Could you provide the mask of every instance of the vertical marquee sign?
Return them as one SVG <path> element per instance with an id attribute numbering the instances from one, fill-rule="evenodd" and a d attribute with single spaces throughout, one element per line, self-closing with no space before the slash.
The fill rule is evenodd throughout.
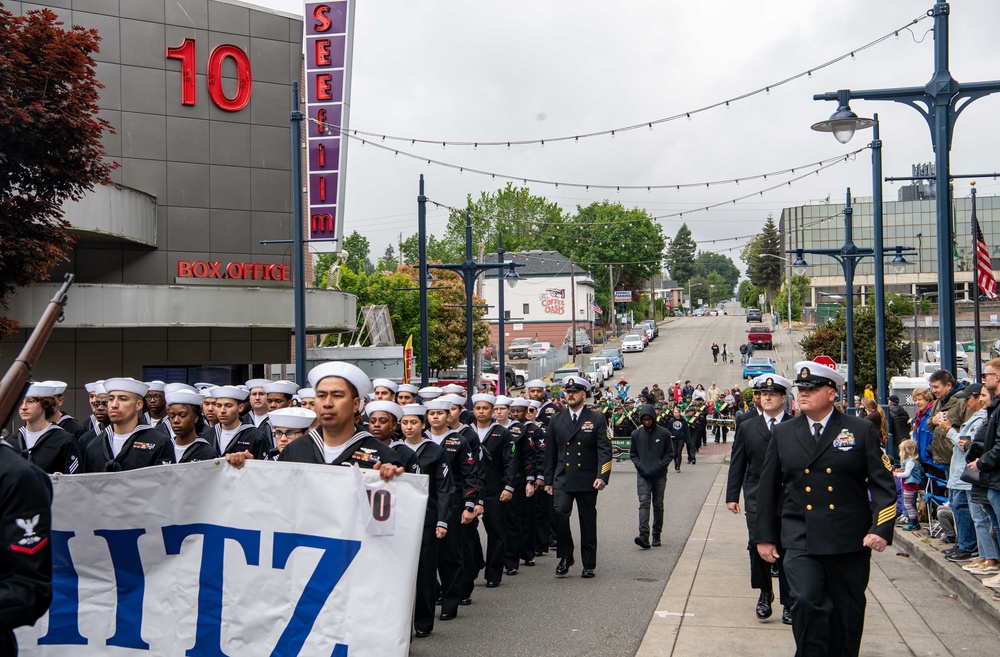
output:
<path id="1" fill-rule="evenodd" d="M 336 0 L 328 2 L 306 3 L 305 21 L 306 83 L 306 115 L 310 119 L 306 124 L 308 159 L 308 198 L 310 239 L 340 238 L 343 232 L 338 217 L 338 208 L 341 204 L 346 160 L 346 136 L 341 135 L 341 128 L 346 129 L 349 104 L 350 74 L 350 34 L 353 18 L 350 14 L 354 4 L 346 0 Z"/>

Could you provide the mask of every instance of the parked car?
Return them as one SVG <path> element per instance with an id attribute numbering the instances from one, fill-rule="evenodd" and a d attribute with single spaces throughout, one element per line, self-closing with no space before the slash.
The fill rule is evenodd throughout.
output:
<path id="1" fill-rule="evenodd" d="M 635 328 L 630 331 L 628 335 L 635 335 L 639 337 L 642 341 L 644 347 L 648 345 L 650 339 L 645 329 L 641 328 Z"/>
<path id="2" fill-rule="evenodd" d="M 743 378 L 745 379 L 749 376 L 755 377 L 765 373 L 774 374 L 775 370 L 773 362 L 771 358 L 767 356 L 754 356 L 749 358 L 743 369 Z"/>
<path id="3" fill-rule="evenodd" d="M 640 335 L 630 334 L 624 337 L 622 341 L 622 352 L 642 352 L 645 348 L 645 344 L 642 337 Z"/>
<path id="4" fill-rule="evenodd" d="M 651 340 L 655 340 L 659 333 L 657 323 L 653 320 L 645 320 L 641 322 L 640 321 L 639 326 L 649 327 L 652 331 L 650 336 Z"/>
<path id="5" fill-rule="evenodd" d="M 561 386 L 563 379 L 568 376 L 576 376 L 586 378 L 581 370 L 575 366 L 569 366 L 557 369 L 553 373 L 552 378 L 552 382 Z"/>
<path id="6" fill-rule="evenodd" d="M 609 347 L 602 350 L 599 355 L 601 357 L 608 358 L 612 363 L 614 370 L 624 369 L 625 361 L 623 353 L 619 348 Z"/>
<path id="7" fill-rule="evenodd" d="M 584 331 L 578 331 L 576 338 L 576 351 L 574 352 L 571 335 L 568 335 L 564 344 L 567 346 L 568 352 L 571 355 L 582 353 L 593 353 L 593 346 L 589 335 Z"/>
<path id="8" fill-rule="evenodd" d="M 941 369 L 940 362 L 921 362 L 916 376 L 921 377 L 928 380 L 933 373 Z M 968 372 L 964 367 L 960 367 L 953 374 L 957 381 L 961 381 L 971 379 Z M 910 373 L 913 374 L 913 368 L 911 364 Z"/>
<path id="9" fill-rule="evenodd" d="M 528 357 L 528 350 L 532 343 L 532 338 L 515 338 L 510 344 L 507 351 L 507 358 L 512 360 L 527 359 Z"/>
<path id="10" fill-rule="evenodd" d="M 439 370 L 435 372 L 431 372 L 432 376 L 430 382 L 437 387 L 454 384 L 467 388 L 467 369 L 463 367 L 447 370 Z"/>
<path id="11" fill-rule="evenodd" d="M 751 309 L 747 309 L 746 322 L 763 322 L 763 314 L 761 310 L 752 308 Z"/>
<path id="12" fill-rule="evenodd" d="M 769 326 L 759 326 L 748 329 L 748 342 L 752 343 L 756 349 L 762 348 L 773 349 L 773 337 Z"/>
<path id="13" fill-rule="evenodd" d="M 548 355 L 555 351 L 554 346 L 548 342 L 537 342 L 532 344 L 531 344 L 528 350 L 528 358 L 531 359 Z"/>
<path id="14" fill-rule="evenodd" d="M 512 367 L 510 364 L 505 363 L 506 381 L 507 387 L 522 387 L 527 379 L 527 371 Z M 484 374 L 498 374 L 499 363 L 492 361 L 484 361 L 483 366 L 483 370 Z"/>
<path id="15" fill-rule="evenodd" d="M 940 341 L 938 340 L 924 346 L 924 355 L 926 360 L 930 362 L 939 362 L 941 358 L 940 349 Z M 961 343 L 956 343 L 956 362 L 958 367 L 964 368 L 968 368 L 968 357 L 964 347 Z"/>
<path id="16" fill-rule="evenodd" d="M 591 358 L 591 362 L 600 365 L 603 370 L 605 380 L 612 378 L 614 371 L 614 365 L 609 358 L 598 356 Z"/>
<path id="17" fill-rule="evenodd" d="M 585 377 L 591 382 L 592 386 L 598 388 L 603 387 L 605 380 L 604 374 L 602 366 L 592 362 L 585 368 Z"/>

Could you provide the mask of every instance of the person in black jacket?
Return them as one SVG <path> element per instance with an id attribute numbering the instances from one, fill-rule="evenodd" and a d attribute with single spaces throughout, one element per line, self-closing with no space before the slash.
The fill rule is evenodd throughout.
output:
<path id="1" fill-rule="evenodd" d="M 905 408 L 900 405 L 900 401 L 898 395 L 890 395 L 888 398 L 889 415 L 888 420 L 889 427 L 892 434 L 892 440 L 888 441 L 887 446 L 887 452 L 894 463 L 898 463 L 899 459 L 898 451 L 898 447 L 901 442 L 909 438 L 911 434 L 911 419 Z"/>
<path id="2" fill-rule="evenodd" d="M 635 543 L 644 549 L 661 545 L 664 509 L 663 502 L 668 468 L 673 456 L 672 440 L 668 431 L 655 423 L 655 409 L 653 405 L 645 404 L 640 412 L 641 427 L 632 432 L 630 444 L 630 458 L 636 469 L 637 477 L 637 491 L 639 499 L 639 534 L 635 539 Z M 649 512 L 651 503 L 653 509 L 652 542 L 650 542 Z M 679 414 L 679 407 L 675 407 Z"/>
<path id="3" fill-rule="evenodd" d="M 5 439 L 27 459 L 48 474 L 75 474 L 81 466 L 81 456 L 77 442 L 73 435 L 53 423 L 52 419 L 57 408 L 56 387 L 42 383 L 30 383 L 19 408 L 19 416 L 27 424 Z"/>
<path id="4" fill-rule="evenodd" d="M 0 441 L 0 506 L 3 510 L 3 542 L 0 546 L 0 609 L 4 610 L 0 618 L 0 654 L 7 656 L 17 655 L 17 645 L 13 630 L 18 627 L 31 625 L 47 611 L 52 599 L 52 552 L 50 540 L 52 499 L 53 493 L 51 481 L 41 469 L 26 461 L 7 443 Z"/>
<path id="5" fill-rule="evenodd" d="M 186 463 L 216 459 L 219 455 L 215 448 L 205 439 L 199 436 L 199 429 L 204 429 L 200 410 L 205 395 L 193 387 L 182 384 L 165 384 L 164 389 L 164 400 L 166 411 L 166 418 L 161 424 L 169 425 L 176 463 Z"/>
<path id="6" fill-rule="evenodd" d="M 484 485 L 483 498 L 485 512 L 483 516 L 487 537 L 487 548 L 485 558 L 485 575 L 488 589 L 500 586 L 504 565 L 507 537 L 506 514 L 506 503 L 512 499 L 518 473 L 516 456 L 510 433 L 492 419 L 496 397 L 488 394 L 473 395 L 473 411 L 476 417 L 476 429 L 481 445 L 481 459 Z"/>
<path id="7" fill-rule="evenodd" d="M 224 455 L 248 451 L 256 459 L 265 459 L 271 447 L 270 438 L 261 430 L 249 423 L 244 423 L 240 415 L 240 403 L 246 400 L 249 394 L 247 390 L 233 386 L 217 386 L 207 390 L 205 394 L 215 399 L 214 407 L 219 423 L 215 426 L 213 431 L 204 436 L 220 455 Z"/>
<path id="8" fill-rule="evenodd" d="M 682 450 L 687 446 L 688 450 L 687 456 L 688 464 L 696 464 L 696 448 L 692 449 L 693 441 L 689 424 L 683 416 L 679 406 L 674 406 L 670 416 L 666 418 L 662 425 L 670 437 L 672 458 L 676 472 L 680 472 Z"/>
<path id="9" fill-rule="evenodd" d="M 106 379 L 103 385 L 108 397 L 108 414 L 110 425 L 88 443 L 83 461 L 86 472 L 119 472 L 175 462 L 172 445 L 168 436 L 152 427 L 140 423 L 139 419 L 147 389 L 146 384 L 130 377 Z"/>

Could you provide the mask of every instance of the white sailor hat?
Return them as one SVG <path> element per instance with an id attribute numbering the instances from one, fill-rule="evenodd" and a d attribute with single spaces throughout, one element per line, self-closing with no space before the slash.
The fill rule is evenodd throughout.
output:
<path id="1" fill-rule="evenodd" d="M 270 381 L 263 386 L 264 391 L 268 394 L 275 393 L 289 395 L 294 395 L 298 390 L 298 385 L 294 382 L 286 380 L 280 380 L 276 381 Z"/>
<path id="2" fill-rule="evenodd" d="M 372 392 L 373 388 L 370 378 L 358 367 L 349 363 L 338 361 L 330 361 L 314 367 L 308 374 L 308 379 L 311 387 L 316 388 L 321 380 L 328 377 L 337 377 L 345 380 L 352 385 L 357 393 L 358 397 L 362 398 Z"/>
<path id="3" fill-rule="evenodd" d="M 774 374 L 764 374 L 756 378 L 754 382 L 754 390 L 761 392 L 775 392 L 783 394 L 788 392 L 792 387 L 792 383 L 784 377 Z"/>
<path id="4" fill-rule="evenodd" d="M 394 416 L 397 422 L 403 417 L 403 408 L 394 402 L 382 400 L 378 400 L 376 401 L 368 402 L 365 407 L 365 410 L 369 417 L 374 413 L 379 411 L 386 412 Z"/>
<path id="5" fill-rule="evenodd" d="M 258 387 L 262 388 L 267 385 L 271 381 L 268 379 L 258 378 L 248 380 L 245 384 L 247 388 L 251 390 Z"/>
<path id="6" fill-rule="evenodd" d="M 85 390 L 89 393 L 95 393 L 98 382 L 89 382 L 84 384 Z"/>
<path id="7" fill-rule="evenodd" d="M 372 381 L 373 388 L 383 387 L 389 389 L 394 395 L 398 389 L 398 385 L 393 381 L 389 379 L 383 378 L 377 378 Z"/>
<path id="8" fill-rule="evenodd" d="M 409 404 L 401 407 L 403 416 L 414 416 L 425 417 L 427 408 L 420 404 Z"/>
<path id="9" fill-rule="evenodd" d="M 503 406 L 510 407 L 512 402 L 515 401 L 511 397 L 504 395 L 498 395 L 495 402 L 494 406 Z"/>
<path id="10" fill-rule="evenodd" d="M 534 379 L 529 381 L 525 384 L 526 389 L 535 388 L 546 388 L 549 386 L 542 380 L 538 379 Z"/>
<path id="11" fill-rule="evenodd" d="M 57 395 L 56 391 L 57 387 L 51 384 L 51 382 L 30 382 L 24 396 L 27 397 L 37 398 L 46 397 L 54 397 Z"/>
<path id="12" fill-rule="evenodd" d="M 465 406 L 466 400 L 463 396 L 456 394 L 448 394 L 440 397 L 435 401 L 446 401 L 452 405 Z"/>
<path id="13" fill-rule="evenodd" d="M 512 407 L 522 407 L 526 408 L 531 405 L 528 399 L 518 397 L 513 399 L 510 405 Z"/>
<path id="14" fill-rule="evenodd" d="M 452 403 L 446 399 L 442 398 L 436 398 L 438 399 L 429 400 L 424 403 L 425 408 L 428 410 L 434 410 L 451 411 Z"/>
<path id="15" fill-rule="evenodd" d="M 104 386 L 104 382 L 103 380 L 95 384 L 94 394 L 99 395 L 106 395 L 107 391 Z"/>
<path id="16" fill-rule="evenodd" d="M 237 401 L 243 401 L 247 399 L 249 395 L 249 391 L 236 386 L 215 386 L 203 391 L 205 396 L 217 399 L 224 398 L 233 399 Z"/>
<path id="17" fill-rule="evenodd" d="M 417 393 L 422 400 L 427 400 L 436 398 L 440 396 L 444 393 L 441 388 L 436 386 L 430 386 L 423 388 L 419 389 Z"/>
<path id="18" fill-rule="evenodd" d="M 481 402 L 485 402 L 490 404 L 491 406 L 495 405 L 497 400 L 496 396 L 489 394 L 483 393 L 472 395 L 472 400 L 473 404 Z"/>
<path id="19" fill-rule="evenodd" d="M 51 380 L 42 382 L 42 384 L 48 386 L 55 388 L 55 396 L 61 395 L 64 393 L 67 387 L 67 383 L 61 381 Z"/>
<path id="20" fill-rule="evenodd" d="M 456 394 L 461 395 L 465 392 L 465 388 L 463 386 L 456 384 L 449 384 L 442 387 L 441 388 L 444 394 Z"/>
<path id="21" fill-rule="evenodd" d="M 801 388 L 816 388 L 828 386 L 838 389 L 846 382 L 845 377 L 836 370 L 825 365 L 811 361 L 801 361 L 796 364 L 794 369 L 796 373 L 795 386 Z"/>
<path id="22" fill-rule="evenodd" d="M 113 391 L 123 391 L 135 394 L 143 398 L 148 390 L 148 384 L 129 377 L 117 377 L 104 380 L 104 388 L 109 393 Z"/>
<path id="23" fill-rule="evenodd" d="M 315 398 L 315 390 L 312 388 L 300 388 L 297 393 L 300 399 L 306 399 Z"/>
<path id="24" fill-rule="evenodd" d="M 416 385 L 408 384 L 400 384 L 396 387 L 398 388 L 397 393 L 402 392 L 409 393 L 413 395 L 417 395 L 419 391 L 418 387 Z"/>
<path id="25" fill-rule="evenodd" d="M 187 404 L 199 406 L 203 403 L 205 396 L 202 392 L 193 387 L 182 384 L 167 384 L 164 391 L 165 399 L 167 405 L 176 404 Z"/>
<path id="26" fill-rule="evenodd" d="M 165 382 L 158 380 L 153 380 L 146 383 L 148 387 L 148 391 L 163 392 L 164 390 Z"/>
<path id="27" fill-rule="evenodd" d="M 563 389 L 568 391 L 575 390 L 581 390 L 588 391 L 590 388 L 590 382 L 581 377 L 572 375 L 564 378 L 561 384 Z"/>
<path id="28" fill-rule="evenodd" d="M 316 413 L 308 409 L 297 407 L 288 407 L 271 411 L 267 414 L 272 428 L 296 429 L 307 429 L 316 419 Z"/>
<path id="29" fill-rule="evenodd" d="M 529 406 L 532 408 L 536 409 L 536 410 L 541 408 L 542 404 L 540 401 L 534 400 L 529 400 Z"/>

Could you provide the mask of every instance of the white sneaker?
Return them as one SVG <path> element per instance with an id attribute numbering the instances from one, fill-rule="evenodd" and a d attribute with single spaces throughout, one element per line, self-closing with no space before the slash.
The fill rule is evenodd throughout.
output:
<path id="1" fill-rule="evenodd" d="M 968 564 L 962 566 L 962 570 L 972 573 L 981 573 L 984 566 L 986 560 L 982 558 L 977 558 Z"/>
<path id="2" fill-rule="evenodd" d="M 984 575 L 989 574 L 995 574 L 1000 573 L 1000 564 L 995 563 L 993 564 L 987 564 L 985 561 L 975 574 L 980 574 Z"/>
<path id="3" fill-rule="evenodd" d="M 984 586 L 991 588 L 1000 589 L 1000 574 L 991 577 L 986 579 L 982 582 Z"/>

